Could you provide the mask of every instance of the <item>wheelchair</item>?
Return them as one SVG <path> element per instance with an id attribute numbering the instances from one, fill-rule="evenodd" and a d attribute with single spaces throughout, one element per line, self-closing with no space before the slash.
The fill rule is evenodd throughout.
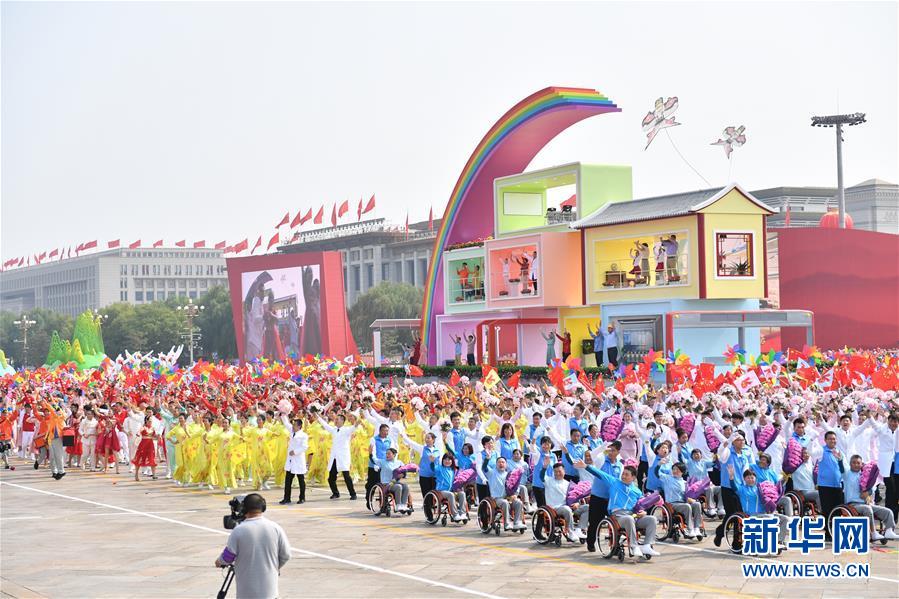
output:
<path id="1" fill-rule="evenodd" d="M 553 543 L 559 548 L 562 544 L 563 538 L 568 534 L 566 519 L 549 506 L 538 507 L 532 516 L 531 526 L 534 539 L 538 543 L 542 545 Z M 583 544 L 587 541 L 583 537 L 579 542 Z"/>
<path id="2" fill-rule="evenodd" d="M 742 554 L 744 520 L 750 516 L 742 512 L 735 512 L 726 518 L 724 525 L 724 539 L 731 553 L 738 555 Z M 782 549 L 778 549 L 777 555 L 781 555 Z"/>
<path id="3" fill-rule="evenodd" d="M 383 516 L 390 517 L 392 512 L 398 513 L 395 504 L 396 499 L 393 493 L 387 490 L 388 485 L 383 483 L 378 483 L 370 489 L 368 497 L 371 512 L 376 516 Z M 414 512 L 410 493 L 407 505 L 407 516 Z"/>
<path id="4" fill-rule="evenodd" d="M 626 533 L 620 525 L 614 515 L 608 515 L 599 522 L 596 534 L 596 546 L 597 550 L 604 559 L 618 558 L 619 562 L 623 562 L 624 558 L 633 556 Z M 636 532 L 638 544 L 642 534 L 638 528 Z M 647 561 L 651 560 L 652 556 L 644 555 L 643 559 Z"/>
<path id="5" fill-rule="evenodd" d="M 481 532 L 485 534 L 492 532 L 499 536 L 507 524 L 504 520 L 504 516 L 502 510 L 498 508 L 493 497 L 487 497 L 478 504 L 477 515 L 478 525 Z M 518 530 L 509 530 L 512 532 L 524 533 L 525 529 L 522 528 Z"/>
<path id="6" fill-rule="evenodd" d="M 438 492 L 431 490 L 425 496 L 423 502 L 423 512 L 427 523 L 431 525 L 436 525 L 439 521 L 444 528 L 450 519 L 452 514 L 452 510 L 447 499 Z M 469 519 L 467 505 L 466 505 L 462 520 L 458 523 L 466 524 Z"/>
<path id="7" fill-rule="evenodd" d="M 814 517 L 818 515 L 818 509 L 816 503 L 812 500 L 807 500 L 801 490 L 792 490 L 784 493 L 784 496 L 788 498 L 792 506 L 794 516 L 802 517 L 805 516 Z"/>
<path id="8" fill-rule="evenodd" d="M 857 517 L 862 516 L 856 507 L 850 504 L 841 504 L 832 509 L 829 515 L 827 522 L 828 522 L 831 536 L 833 539 L 833 517 Z M 882 535 L 885 533 L 885 526 L 883 521 L 876 519 L 875 517 L 874 522 L 877 528 L 875 531 Z M 888 543 L 888 539 L 880 539 L 879 541 L 882 545 L 886 545 Z"/>
<path id="9" fill-rule="evenodd" d="M 690 538 L 700 542 L 707 535 L 704 526 L 701 524 L 699 528 L 700 533 L 700 537 L 688 537 L 683 533 L 687 529 L 687 525 L 682 515 L 678 513 L 670 503 L 665 502 L 654 506 L 649 510 L 649 515 L 655 517 L 657 521 L 656 538 L 661 541 L 670 541 L 676 544 L 682 538 Z"/>

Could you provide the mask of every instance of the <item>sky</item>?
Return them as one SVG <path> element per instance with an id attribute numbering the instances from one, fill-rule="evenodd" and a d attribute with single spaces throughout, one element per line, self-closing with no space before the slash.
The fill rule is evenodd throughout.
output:
<path id="1" fill-rule="evenodd" d="M 874 177 L 897 183 L 897 4 L 893 2 L 535 3 L 2 3 L 0 42 L 0 252 L 4 260 L 92 240 L 152 243 L 155 239 L 218 242 L 271 236 L 281 216 L 349 199 L 353 211 L 359 198 L 377 194 L 376 215 L 398 223 L 427 219 L 430 206 L 439 217 L 466 161 L 482 137 L 503 113 L 526 96 L 550 85 L 598 89 L 621 107 L 623 112 L 590 118 L 561 133 L 533 160 L 530 169 L 571 162 L 632 165 L 635 198 L 709 187 L 678 155 L 676 149 L 713 186 L 737 180 L 747 190 L 789 185 L 836 186 L 834 131 L 809 127 L 810 115 L 861 111 L 869 121 L 845 132 L 844 165 L 847 186 Z M 678 126 L 659 136 L 645 152 L 641 121 L 658 96 L 679 96 Z M 748 140 L 729 163 L 720 147 L 711 145 L 726 125 L 745 125 Z"/>

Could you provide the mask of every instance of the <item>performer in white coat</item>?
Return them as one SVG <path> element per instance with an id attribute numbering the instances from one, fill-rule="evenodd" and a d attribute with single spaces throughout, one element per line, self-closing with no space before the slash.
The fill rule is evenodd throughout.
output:
<path id="1" fill-rule="evenodd" d="M 298 479 L 300 494 L 297 504 L 305 503 L 305 476 L 307 469 L 308 434 L 302 430 L 303 422 L 299 419 L 295 419 L 292 424 L 293 434 L 288 445 L 288 452 L 284 467 L 285 471 L 284 497 L 280 504 L 290 504 L 294 476 Z"/>
<path id="2" fill-rule="evenodd" d="M 328 482 L 332 493 L 331 500 L 341 497 L 336 484 L 338 472 L 342 473 L 351 500 L 356 500 L 356 494 L 350 474 L 351 462 L 351 441 L 356 428 L 354 420 L 348 427 L 346 423 L 346 417 L 340 413 L 336 418 L 334 427 L 320 417 L 318 419 L 323 428 L 332 435 L 332 440 L 328 464 L 329 473 Z M 353 419 L 352 413 L 347 414 Z"/>

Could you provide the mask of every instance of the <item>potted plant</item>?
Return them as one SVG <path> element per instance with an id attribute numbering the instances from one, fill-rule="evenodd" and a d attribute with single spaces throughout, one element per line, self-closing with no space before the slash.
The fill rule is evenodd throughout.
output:
<path id="1" fill-rule="evenodd" d="M 748 261 L 743 261 L 731 265 L 729 268 L 731 276 L 745 276 L 749 275 L 750 271 L 750 265 Z"/>

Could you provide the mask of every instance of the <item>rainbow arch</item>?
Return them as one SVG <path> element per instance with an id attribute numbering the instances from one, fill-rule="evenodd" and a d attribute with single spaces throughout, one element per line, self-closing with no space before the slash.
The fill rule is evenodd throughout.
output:
<path id="1" fill-rule="evenodd" d="M 435 240 L 425 285 L 420 332 L 423 346 L 427 348 L 429 363 L 436 354 L 436 339 L 434 335 L 437 314 L 443 311 L 444 296 L 442 270 L 442 254 L 447 245 L 493 234 L 493 181 L 498 177 L 521 173 L 541 149 L 557 135 L 575 123 L 592 116 L 621 110 L 613 102 L 596 90 L 564 87 L 548 87 L 529 96 L 507 111 L 486 134 L 471 155 L 458 179 L 446 208 Z"/>

